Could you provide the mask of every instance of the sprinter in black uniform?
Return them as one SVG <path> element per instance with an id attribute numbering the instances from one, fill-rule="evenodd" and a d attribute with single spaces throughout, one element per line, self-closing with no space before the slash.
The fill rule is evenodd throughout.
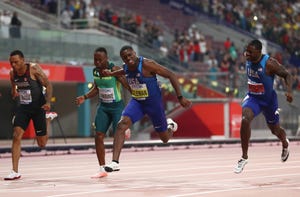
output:
<path id="1" fill-rule="evenodd" d="M 11 91 L 13 99 L 19 99 L 19 104 L 17 108 L 12 122 L 13 124 L 12 160 L 12 172 L 3 180 L 13 180 L 18 179 L 22 176 L 18 171 L 18 167 L 21 149 L 21 139 L 31 119 L 32 119 L 35 128 L 36 138 L 39 147 L 45 147 L 48 139 L 46 124 L 45 112 L 50 110 L 50 103 L 52 95 L 52 86 L 47 77 L 39 65 L 35 63 L 25 63 L 24 56 L 20 50 L 16 50 L 11 52 L 9 60 L 13 70 L 10 71 Z M 43 87 L 45 87 L 45 94 L 43 94 Z"/>

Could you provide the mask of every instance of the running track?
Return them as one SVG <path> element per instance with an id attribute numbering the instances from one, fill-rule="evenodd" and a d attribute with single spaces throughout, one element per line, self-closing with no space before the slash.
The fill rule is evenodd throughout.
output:
<path id="1" fill-rule="evenodd" d="M 110 173 L 107 177 L 99 179 L 90 178 L 98 169 L 95 153 L 93 149 L 81 151 L 51 151 L 35 153 L 22 152 L 22 156 L 20 160 L 20 170 L 22 179 L 14 181 L 4 181 L 3 179 L 11 169 L 11 159 L 9 153 L 0 154 L 0 196 L 47 197 L 81 197 L 85 196 L 94 197 L 130 197 L 134 196 L 141 197 L 239 197 L 257 197 L 261 196 L 268 197 L 300 197 L 300 147 L 299 142 L 293 140 L 290 144 L 290 157 L 285 164 L 280 161 L 281 146 L 276 142 L 254 143 L 249 148 L 249 162 L 241 174 L 233 174 L 233 168 L 240 156 L 241 151 L 239 144 L 188 145 L 184 146 L 129 148 L 123 149 L 121 156 L 121 171 Z M 111 159 L 111 152 L 108 148 L 106 156 L 108 163 Z"/>

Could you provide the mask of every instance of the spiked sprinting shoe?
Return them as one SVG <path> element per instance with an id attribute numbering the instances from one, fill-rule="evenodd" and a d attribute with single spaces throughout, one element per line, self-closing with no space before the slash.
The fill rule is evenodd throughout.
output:
<path id="1" fill-rule="evenodd" d="M 281 160 L 283 162 L 287 161 L 287 160 L 289 156 L 289 141 L 287 138 L 286 140 L 288 144 L 288 147 L 282 149 Z"/>
<path id="2" fill-rule="evenodd" d="M 5 176 L 4 180 L 13 180 L 20 179 L 21 178 L 21 174 L 16 172 L 13 170 L 12 170 L 10 174 L 6 177 Z"/>
<path id="3" fill-rule="evenodd" d="M 178 128 L 178 124 L 175 122 L 170 118 L 168 118 L 167 121 L 168 126 L 167 127 L 168 129 L 174 132 L 176 132 Z"/>
<path id="4" fill-rule="evenodd" d="M 91 177 L 92 178 L 102 178 L 107 176 L 107 172 L 105 170 L 103 166 L 100 166 L 100 168 L 98 172 Z"/>
<path id="5" fill-rule="evenodd" d="M 238 162 L 234 169 L 234 172 L 237 173 L 241 173 L 243 171 L 244 167 L 248 162 L 248 160 L 243 158 L 241 158 Z"/>
<path id="6" fill-rule="evenodd" d="M 49 117 L 52 121 L 54 119 L 59 115 L 55 112 L 46 112 L 46 116 L 47 120 Z"/>
<path id="7" fill-rule="evenodd" d="M 120 169 L 120 165 L 116 162 L 112 161 L 112 162 L 104 167 L 106 172 L 108 172 L 119 171 Z"/>

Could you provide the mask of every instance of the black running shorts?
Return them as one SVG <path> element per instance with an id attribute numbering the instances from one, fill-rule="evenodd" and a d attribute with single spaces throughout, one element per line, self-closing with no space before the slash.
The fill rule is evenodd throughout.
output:
<path id="1" fill-rule="evenodd" d="M 46 121 L 45 113 L 44 109 L 40 108 L 32 108 L 28 109 L 28 107 L 19 106 L 16 112 L 12 122 L 13 123 L 13 127 L 19 126 L 20 127 L 25 131 L 27 128 L 31 119 L 33 120 L 36 136 L 44 136 L 47 134 Z"/>

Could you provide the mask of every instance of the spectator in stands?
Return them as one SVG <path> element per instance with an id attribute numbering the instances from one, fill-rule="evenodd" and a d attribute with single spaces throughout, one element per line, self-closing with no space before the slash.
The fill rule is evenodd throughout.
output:
<path id="1" fill-rule="evenodd" d="M 296 67 L 292 67 L 291 69 L 291 73 L 293 78 L 293 83 L 292 88 L 293 90 L 297 90 L 299 85 L 299 80 L 298 75 L 297 71 L 298 72 Z"/>
<path id="2" fill-rule="evenodd" d="M 224 48 L 227 52 L 231 46 L 231 41 L 229 37 L 227 37 L 227 38 L 224 42 Z"/>
<path id="3" fill-rule="evenodd" d="M 233 60 L 231 61 L 236 61 L 237 57 L 238 57 L 237 50 L 235 46 L 234 42 L 232 42 L 230 48 L 229 46 L 229 50 L 230 58 Z"/>
<path id="4" fill-rule="evenodd" d="M 95 19 L 97 15 L 96 14 L 96 6 L 92 3 L 94 2 L 90 2 L 88 5 L 87 7 L 86 5 L 86 9 L 85 11 L 87 20 L 88 19 Z"/>
<path id="5" fill-rule="evenodd" d="M 9 38 L 9 27 L 11 20 L 11 16 L 10 12 L 6 11 L 8 10 L 3 10 L 2 14 L 0 14 L 0 31 L 1 29 L 0 33 L 2 38 Z"/>
<path id="6" fill-rule="evenodd" d="M 189 60 L 190 56 L 189 52 L 188 48 L 189 49 L 188 45 L 187 45 L 184 43 L 183 43 L 179 46 L 178 51 L 179 61 L 181 65 L 185 68 L 188 68 L 189 66 L 189 62 L 190 58 Z"/>
<path id="7" fill-rule="evenodd" d="M 206 62 L 208 66 L 209 77 L 208 77 L 210 85 L 212 86 L 216 86 L 218 85 L 217 82 L 218 84 L 217 76 L 217 72 L 219 72 L 218 62 L 213 53 L 211 53 L 209 54 L 209 58 Z"/>
<path id="8" fill-rule="evenodd" d="M 12 172 L 3 180 L 13 180 L 21 178 L 21 174 L 19 172 L 19 162 L 21 151 L 21 140 L 30 120 L 32 119 L 34 124 L 37 142 L 40 148 L 45 147 L 48 139 L 45 111 L 49 111 L 52 97 L 52 86 L 46 75 L 38 64 L 34 63 L 25 63 L 23 52 L 16 50 L 11 52 L 9 61 L 13 69 L 10 71 L 11 91 L 13 99 L 18 98 L 20 104 L 17 108 L 12 122 L 13 124 L 13 128 L 12 157 Z M 46 95 L 43 94 L 43 87 L 45 87 Z"/>
<path id="9" fill-rule="evenodd" d="M 21 36 L 21 29 L 22 23 L 19 19 L 18 17 L 18 13 L 16 12 L 14 12 L 12 18 L 11 17 L 10 30 L 10 37 L 13 38 L 20 38 Z"/>
<path id="10" fill-rule="evenodd" d="M 206 41 L 204 36 L 202 36 L 199 41 L 200 52 L 201 52 L 199 60 L 202 62 L 207 58 L 204 57 L 206 57 L 209 51 L 208 50 Z"/>
<path id="11" fill-rule="evenodd" d="M 178 49 L 179 45 L 178 42 L 173 42 L 173 43 L 169 49 L 168 52 L 168 57 L 177 63 L 181 63 L 179 61 L 179 56 Z"/>
<path id="12" fill-rule="evenodd" d="M 225 85 L 229 85 L 229 72 L 232 66 L 232 64 L 231 60 L 230 55 L 229 53 L 225 53 L 225 55 L 224 55 L 222 60 L 219 65 L 220 65 L 220 69 L 219 67 L 220 72 L 222 72 L 222 76 L 219 78 L 224 80 L 221 82 L 225 84 Z"/>
<path id="13" fill-rule="evenodd" d="M 70 7 L 66 7 L 63 11 L 61 15 L 61 23 L 63 27 L 67 29 L 71 29 L 71 24 L 73 12 L 68 8 Z"/>
<path id="14" fill-rule="evenodd" d="M 167 57 L 169 51 L 168 50 L 167 44 L 164 42 L 162 42 L 162 43 L 159 49 L 160 49 L 160 51 L 163 56 L 163 57 Z"/>
<path id="15" fill-rule="evenodd" d="M 111 21 L 112 25 L 116 26 L 117 27 L 121 26 L 120 25 L 120 20 L 118 15 L 117 12 L 113 12 L 111 17 Z"/>
<path id="16" fill-rule="evenodd" d="M 299 68 L 300 66 L 300 39 L 296 39 L 290 42 L 290 44 L 291 48 L 289 48 L 290 54 L 291 54 L 289 62 L 293 65 Z"/>
<path id="17" fill-rule="evenodd" d="M 262 111 L 269 129 L 281 141 L 282 145 L 281 161 L 284 162 L 289 158 L 289 142 L 286 136 L 285 130 L 280 126 L 279 119 L 277 95 L 273 88 L 274 82 L 274 77 L 277 76 L 283 78 L 286 84 L 286 99 L 290 104 L 293 100 L 292 87 L 292 76 L 284 66 L 275 59 L 266 54 L 262 54 L 262 43 L 258 40 L 253 40 L 247 44 L 245 52 L 246 60 L 246 68 L 248 80 L 248 94 L 244 99 L 242 105 L 242 116 L 240 132 L 242 151 L 242 157 L 238 162 L 234 170 L 235 173 L 241 173 L 248 161 L 248 149 L 251 132 L 251 121 Z"/>
<path id="18" fill-rule="evenodd" d="M 219 63 L 217 59 L 216 58 L 214 53 L 210 53 L 209 56 L 209 57 L 206 61 L 207 64 L 209 68 L 214 67 L 219 67 Z"/>
<path id="19" fill-rule="evenodd" d="M 192 41 L 190 41 L 191 44 L 190 45 L 192 48 L 190 55 L 190 60 L 194 61 L 203 61 L 203 59 L 201 60 L 201 54 L 202 56 L 201 52 L 200 43 L 196 40 Z"/>
<path id="20" fill-rule="evenodd" d="M 136 14 L 135 17 L 136 26 L 139 28 L 139 26 L 140 28 L 143 22 L 143 18 L 140 14 Z"/>

